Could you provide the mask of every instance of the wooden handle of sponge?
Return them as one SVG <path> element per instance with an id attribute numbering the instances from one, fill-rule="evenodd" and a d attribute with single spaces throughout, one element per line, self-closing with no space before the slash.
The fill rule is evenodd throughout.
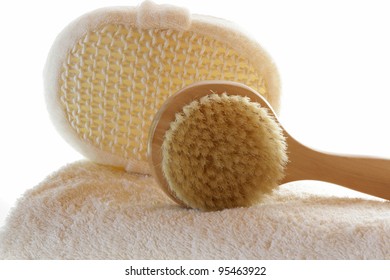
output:
<path id="1" fill-rule="evenodd" d="M 361 192 L 390 200 L 390 160 L 374 158 L 353 156 L 335 155 L 316 151 L 303 145 L 288 135 L 287 139 L 289 154 L 289 162 L 286 168 L 286 175 L 282 183 L 300 180 L 317 180 L 337 184 Z"/>

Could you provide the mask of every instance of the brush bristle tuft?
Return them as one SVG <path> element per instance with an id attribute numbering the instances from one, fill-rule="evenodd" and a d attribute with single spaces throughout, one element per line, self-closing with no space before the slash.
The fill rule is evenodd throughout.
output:
<path id="1" fill-rule="evenodd" d="M 225 208 L 244 207 L 252 205 L 260 201 L 263 196 L 273 190 L 284 175 L 284 167 L 287 161 L 286 145 L 282 130 L 275 120 L 266 109 L 244 97 L 224 94 L 212 94 L 191 102 L 183 108 L 182 112 L 176 114 L 176 119 L 171 123 L 170 128 L 165 134 L 162 149 L 163 159 L 162 164 L 163 172 L 172 193 L 187 206 L 203 210 L 220 210 Z"/>

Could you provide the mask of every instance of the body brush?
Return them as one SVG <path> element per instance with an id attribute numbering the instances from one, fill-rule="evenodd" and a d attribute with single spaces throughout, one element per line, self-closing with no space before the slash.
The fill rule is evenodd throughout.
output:
<path id="1" fill-rule="evenodd" d="M 163 189 L 173 200 L 182 205 L 203 210 L 219 210 L 227 208 L 250 206 L 261 201 L 262 197 L 281 184 L 299 180 L 318 180 L 338 184 L 354 190 L 390 200 L 390 160 L 362 157 L 335 155 L 315 151 L 301 144 L 288 134 L 280 124 L 272 108 L 264 98 L 254 90 L 240 83 L 224 81 L 205 81 L 188 86 L 169 98 L 160 109 L 154 119 L 151 126 L 148 145 L 148 156 L 153 174 Z"/>

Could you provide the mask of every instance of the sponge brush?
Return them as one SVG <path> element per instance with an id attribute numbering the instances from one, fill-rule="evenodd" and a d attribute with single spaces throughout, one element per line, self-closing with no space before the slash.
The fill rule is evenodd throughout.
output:
<path id="1" fill-rule="evenodd" d="M 251 102 L 248 97 L 223 93 L 207 95 L 184 106 L 181 112 L 175 114 L 175 120 L 171 122 L 169 130 L 165 134 L 162 146 L 162 170 L 170 188 L 175 197 L 186 205 L 195 208 L 205 210 L 214 210 L 251 205 L 258 202 L 266 194 L 272 191 L 283 177 L 285 165 L 287 161 L 285 140 L 281 129 L 276 121 L 268 112 L 266 108 L 262 108 L 259 103 Z"/>

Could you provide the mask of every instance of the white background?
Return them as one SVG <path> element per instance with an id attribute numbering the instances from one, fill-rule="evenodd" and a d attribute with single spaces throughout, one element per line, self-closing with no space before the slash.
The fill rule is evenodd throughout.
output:
<path id="1" fill-rule="evenodd" d="M 48 280 L 91 279 L 97 280 L 120 279 L 164 280 L 181 279 L 202 279 L 206 280 L 210 279 L 214 280 L 223 279 L 271 279 L 275 280 L 290 279 L 351 279 L 358 280 L 363 279 L 388 280 L 390 274 L 388 268 L 388 261 L 384 260 L 369 261 L 359 260 L 324 260 L 320 261 L 314 260 L 294 260 L 290 261 L 270 260 L 125 260 L 113 261 L 83 260 L 73 261 L 39 260 L 33 261 L 24 260 L 20 261 L 6 261 L 0 262 L 0 278 L 9 280 L 32 279 Z M 125 270 L 130 268 L 131 266 L 135 269 L 141 269 L 145 267 L 161 269 L 179 269 L 181 265 L 188 273 L 190 269 L 209 269 L 210 274 L 206 276 L 136 276 L 126 275 Z M 219 268 L 230 267 L 266 267 L 266 276 L 251 276 L 219 275 Z"/>
<path id="2" fill-rule="evenodd" d="M 184 1 L 156 0 L 157 3 L 169 3 L 187 7 L 194 13 L 211 15 L 228 19 L 238 24 L 262 44 L 274 59 L 279 68 L 282 81 L 282 104 L 281 121 L 290 133 L 307 145 L 331 152 L 375 155 L 390 158 L 389 101 L 390 87 L 390 6 L 387 1 L 368 0 L 364 1 L 309 1 L 297 0 L 293 1 L 271 0 L 266 1 L 190 0 Z M 4 222 L 4 218 L 20 196 L 61 166 L 82 157 L 63 141 L 51 124 L 45 106 L 43 95 L 42 70 L 50 47 L 56 35 L 72 20 L 88 11 L 105 6 L 116 5 L 138 5 L 140 1 L 131 0 L 121 1 L 89 1 L 75 0 L 57 1 L 29 0 L 18 1 L 1 1 L 0 8 L 0 132 L 0 225 Z"/>

